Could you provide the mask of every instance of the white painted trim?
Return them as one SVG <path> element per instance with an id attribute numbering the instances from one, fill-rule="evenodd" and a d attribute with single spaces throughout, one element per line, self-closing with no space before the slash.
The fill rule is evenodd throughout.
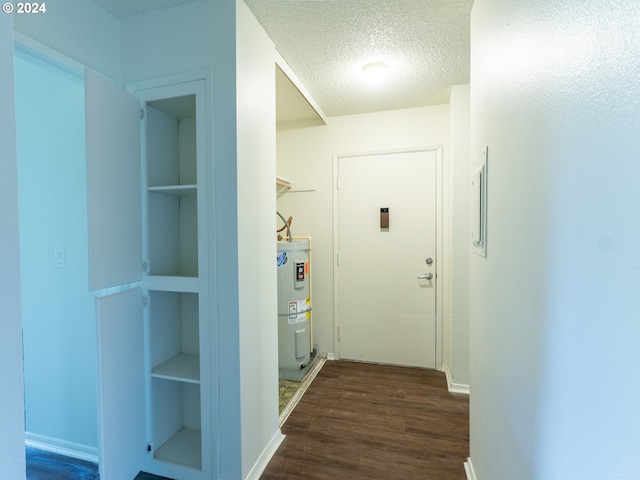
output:
<path id="1" fill-rule="evenodd" d="M 31 447 L 45 451 L 78 459 L 88 461 L 97 464 L 99 459 L 98 448 L 47 436 L 29 432 L 25 432 L 25 445 Z"/>
<path id="2" fill-rule="evenodd" d="M 340 288 L 339 281 L 339 256 L 338 258 L 339 234 L 338 230 L 339 220 L 338 216 L 339 208 L 338 201 L 339 197 L 338 184 L 338 164 L 340 156 L 334 153 L 332 161 L 332 204 L 333 208 L 332 212 L 333 220 L 332 266 L 333 276 L 333 314 L 334 352 L 326 357 L 330 360 L 340 359 L 339 326 L 340 321 L 339 312 L 339 292 Z"/>
<path id="3" fill-rule="evenodd" d="M 189 88 L 182 85 L 204 80 L 205 82 L 205 88 L 204 95 L 207 102 L 210 100 L 209 93 L 209 83 L 212 82 L 213 74 L 213 69 L 202 69 L 155 78 L 128 83 L 126 86 L 127 91 L 145 100 L 156 99 L 144 97 L 138 93 L 146 90 L 161 89 L 165 89 L 176 84 L 177 88 L 184 88 L 188 94 L 193 93 Z"/>
<path id="4" fill-rule="evenodd" d="M 273 456 L 285 438 L 280 429 L 278 429 L 250 471 L 245 478 L 245 480 L 258 480 L 261 476 Z"/>
<path id="5" fill-rule="evenodd" d="M 443 227 L 444 181 L 443 173 L 444 169 L 443 145 L 431 145 L 422 147 L 390 149 L 375 150 L 362 152 L 353 152 L 333 155 L 333 194 L 332 198 L 333 208 L 333 278 L 334 302 L 333 306 L 334 314 L 334 341 L 335 359 L 340 359 L 339 328 L 340 322 L 339 307 L 339 271 L 337 267 L 339 263 L 338 253 L 339 239 L 339 213 L 338 167 L 339 159 L 343 158 L 373 155 L 380 155 L 417 152 L 435 152 L 436 160 L 436 276 L 440 281 L 436 283 L 436 311 L 435 348 L 436 354 L 435 367 L 438 371 L 442 368 L 443 356 L 443 315 L 444 299 L 443 294 L 445 279 L 443 264 L 446 263 L 443 246 L 445 239 Z"/>
<path id="6" fill-rule="evenodd" d="M 450 370 L 447 364 L 443 363 L 441 370 L 445 373 L 447 384 L 448 392 L 453 393 L 470 394 L 470 386 L 466 384 L 460 384 L 454 383 L 452 379 Z"/>
<path id="7" fill-rule="evenodd" d="M 466 473 L 467 480 L 477 480 L 477 477 L 474 470 L 471 458 L 469 456 L 466 461 L 464 463 L 465 475 Z"/>
<path id="8" fill-rule="evenodd" d="M 436 327 L 435 336 L 436 344 L 435 348 L 436 354 L 435 364 L 437 369 L 442 368 L 443 356 L 443 343 L 444 339 L 443 335 L 444 323 L 443 319 L 444 303 L 444 295 L 445 285 L 448 280 L 444 274 L 444 266 L 448 261 L 445 257 L 445 252 L 444 243 L 446 238 L 443 226 L 444 224 L 444 206 L 445 202 L 443 145 L 439 145 L 431 148 L 436 153 L 436 259 L 436 278 L 440 280 L 436 282 L 435 302 L 436 300 Z"/>
<path id="9" fill-rule="evenodd" d="M 456 393 L 470 395 L 470 387 L 469 385 L 452 383 L 449 387 L 449 392 L 452 393 Z"/>
<path id="10" fill-rule="evenodd" d="M 82 78 L 84 74 L 85 65 L 77 60 L 72 58 L 65 54 L 17 30 L 14 30 L 14 41 L 17 49 L 50 63 L 52 63 L 61 68 Z M 114 81 L 113 77 L 107 77 Z"/>
<path id="11" fill-rule="evenodd" d="M 275 51 L 275 63 L 289 79 L 294 86 L 306 100 L 314 111 L 315 111 L 325 125 L 327 124 L 327 116 L 294 72 L 278 51 Z"/>

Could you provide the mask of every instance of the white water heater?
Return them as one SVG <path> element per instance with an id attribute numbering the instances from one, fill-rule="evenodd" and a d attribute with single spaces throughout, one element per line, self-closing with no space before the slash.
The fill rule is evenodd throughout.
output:
<path id="1" fill-rule="evenodd" d="M 310 323 L 311 313 L 309 255 L 309 243 L 305 240 L 277 241 L 278 308 L 279 366 L 279 379 L 300 381 L 308 369 L 311 357 L 311 344 Z"/>

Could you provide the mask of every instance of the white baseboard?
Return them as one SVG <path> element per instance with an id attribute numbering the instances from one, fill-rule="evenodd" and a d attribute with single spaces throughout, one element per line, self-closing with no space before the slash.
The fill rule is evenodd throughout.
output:
<path id="1" fill-rule="evenodd" d="M 268 464 L 280 445 L 285 440 L 285 435 L 282 434 L 280 429 L 278 429 L 250 471 L 245 478 L 245 480 L 258 480 L 266 468 Z"/>
<path id="2" fill-rule="evenodd" d="M 29 432 L 25 432 L 25 444 L 30 447 L 87 461 L 94 463 L 98 463 L 99 457 L 98 448 L 85 445 Z"/>
<path id="3" fill-rule="evenodd" d="M 467 480 L 477 480 L 471 459 L 472 458 L 468 457 L 464 464 L 465 473 L 466 473 Z"/>
<path id="4" fill-rule="evenodd" d="M 451 374 L 448 365 L 443 363 L 441 369 L 445 374 L 447 382 L 448 392 L 455 393 L 470 394 L 470 386 L 465 384 L 461 384 L 455 383 L 452 380 Z"/>
<path id="5" fill-rule="evenodd" d="M 330 352 L 328 352 L 326 356 L 326 359 L 330 361 L 334 361 L 336 358 L 334 353 Z"/>

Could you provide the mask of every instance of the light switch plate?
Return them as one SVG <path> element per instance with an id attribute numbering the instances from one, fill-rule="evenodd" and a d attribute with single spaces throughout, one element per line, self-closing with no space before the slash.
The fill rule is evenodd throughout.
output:
<path id="1" fill-rule="evenodd" d="M 54 253 L 55 265 L 56 268 L 61 269 L 66 268 L 66 249 L 64 248 L 56 248 Z"/>

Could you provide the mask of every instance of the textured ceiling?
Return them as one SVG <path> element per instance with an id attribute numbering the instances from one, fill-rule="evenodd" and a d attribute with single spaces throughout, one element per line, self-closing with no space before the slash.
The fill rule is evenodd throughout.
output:
<path id="1" fill-rule="evenodd" d="M 450 85 L 469 83 L 469 61 L 470 13 L 473 0 L 245 0 L 284 58 L 326 114 L 330 116 L 448 103 Z M 373 61 L 384 61 L 389 67 L 389 77 L 382 85 L 370 86 L 361 80 L 362 65 Z"/>
<path id="2" fill-rule="evenodd" d="M 448 103 L 451 85 L 469 83 L 470 12 L 474 0 L 244 0 L 272 40 L 279 52 L 327 116 L 343 115 Z M 194 0 L 93 0 L 115 17 L 121 18 L 186 3 Z M 308 107 L 300 103 L 299 92 L 286 90 L 292 86 L 281 82 L 287 78 L 278 74 L 278 121 L 292 121 L 301 116 L 305 118 L 304 108 Z M 370 86 L 361 79 L 361 66 L 374 61 L 384 61 L 389 67 L 389 76 L 383 84 Z M 305 114 L 307 119 L 314 115 Z"/>

